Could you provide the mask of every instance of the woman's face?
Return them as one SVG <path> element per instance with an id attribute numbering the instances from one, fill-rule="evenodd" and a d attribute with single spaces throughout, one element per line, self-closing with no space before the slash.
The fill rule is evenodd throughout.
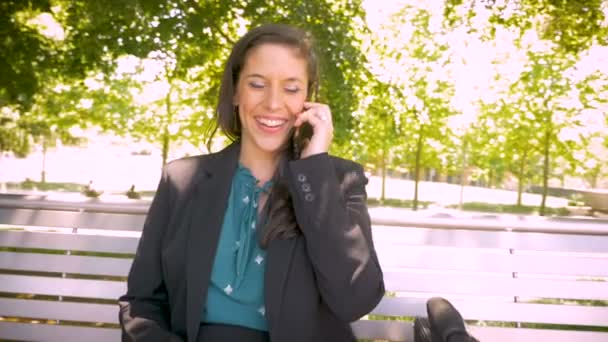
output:
<path id="1" fill-rule="evenodd" d="M 243 148 L 258 154 L 277 154 L 283 149 L 290 136 L 290 132 L 297 114 L 302 112 L 304 103 L 307 98 L 308 75 L 307 70 L 307 60 L 301 56 L 296 48 L 285 45 L 273 43 L 265 43 L 255 47 L 248 51 L 244 65 L 239 76 L 233 103 L 237 105 L 242 129 L 241 141 Z"/>

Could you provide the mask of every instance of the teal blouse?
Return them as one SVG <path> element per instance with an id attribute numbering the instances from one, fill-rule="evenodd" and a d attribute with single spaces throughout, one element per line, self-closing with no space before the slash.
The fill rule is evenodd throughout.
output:
<path id="1" fill-rule="evenodd" d="M 264 299 L 264 277 L 266 252 L 258 245 L 257 230 L 262 226 L 258 221 L 258 202 L 260 193 L 268 191 L 272 182 L 268 182 L 261 187 L 257 186 L 257 180 L 248 169 L 239 163 L 238 167 L 233 180 L 211 275 L 207 296 L 206 306 L 202 311 L 201 321 L 207 323 L 215 323 L 237 325 L 264 331 L 268 330 L 265 314 Z"/>

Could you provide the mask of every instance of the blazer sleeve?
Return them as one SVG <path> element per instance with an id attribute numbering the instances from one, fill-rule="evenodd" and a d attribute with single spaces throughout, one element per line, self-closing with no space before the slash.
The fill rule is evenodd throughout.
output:
<path id="1" fill-rule="evenodd" d="M 148 211 L 134 259 L 128 276 L 127 293 L 119 298 L 119 304 L 120 308 L 119 319 L 122 329 L 122 341 L 182 341 L 181 337 L 169 331 L 169 308 L 166 289 L 163 281 L 161 261 L 161 242 L 170 217 L 170 184 L 166 168 L 164 168 L 156 193 Z"/>
<path id="2" fill-rule="evenodd" d="M 379 303 L 385 292 L 382 271 L 377 258 L 372 239 L 371 223 L 366 203 L 367 199 L 366 189 L 367 179 L 360 164 L 334 158 L 325 153 L 289 162 L 289 185 L 297 221 L 304 235 L 308 252 L 316 277 L 321 296 L 332 312 L 345 322 L 352 322 L 367 314 Z"/>

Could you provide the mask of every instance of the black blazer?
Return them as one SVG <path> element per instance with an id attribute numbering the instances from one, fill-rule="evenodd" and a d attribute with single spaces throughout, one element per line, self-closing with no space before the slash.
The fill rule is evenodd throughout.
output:
<path id="1" fill-rule="evenodd" d="M 273 342 L 338 342 L 355 340 L 349 323 L 368 313 L 378 304 L 384 293 L 383 277 L 372 242 L 369 214 L 366 205 L 366 178 L 360 164 L 323 154 L 289 162 L 289 190 L 293 199 L 296 219 L 302 233 L 292 238 L 272 240 L 267 249 L 265 280 L 265 303 L 270 337 Z M 150 207 L 129 276 L 127 293 L 120 298 L 120 322 L 123 329 L 123 341 L 195 341 L 197 335 L 224 213 L 239 155 L 240 145 L 236 143 L 218 153 L 181 159 L 170 163 L 164 168 L 157 192 Z"/>

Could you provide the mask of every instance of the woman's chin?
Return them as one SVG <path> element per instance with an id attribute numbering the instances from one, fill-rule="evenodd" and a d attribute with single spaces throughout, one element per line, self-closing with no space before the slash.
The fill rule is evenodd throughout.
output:
<path id="1" fill-rule="evenodd" d="M 285 151 L 287 147 L 287 139 L 280 139 L 282 140 L 274 139 L 263 139 L 259 141 L 258 140 L 257 144 L 260 151 L 267 154 L 279 154 Z"/>

